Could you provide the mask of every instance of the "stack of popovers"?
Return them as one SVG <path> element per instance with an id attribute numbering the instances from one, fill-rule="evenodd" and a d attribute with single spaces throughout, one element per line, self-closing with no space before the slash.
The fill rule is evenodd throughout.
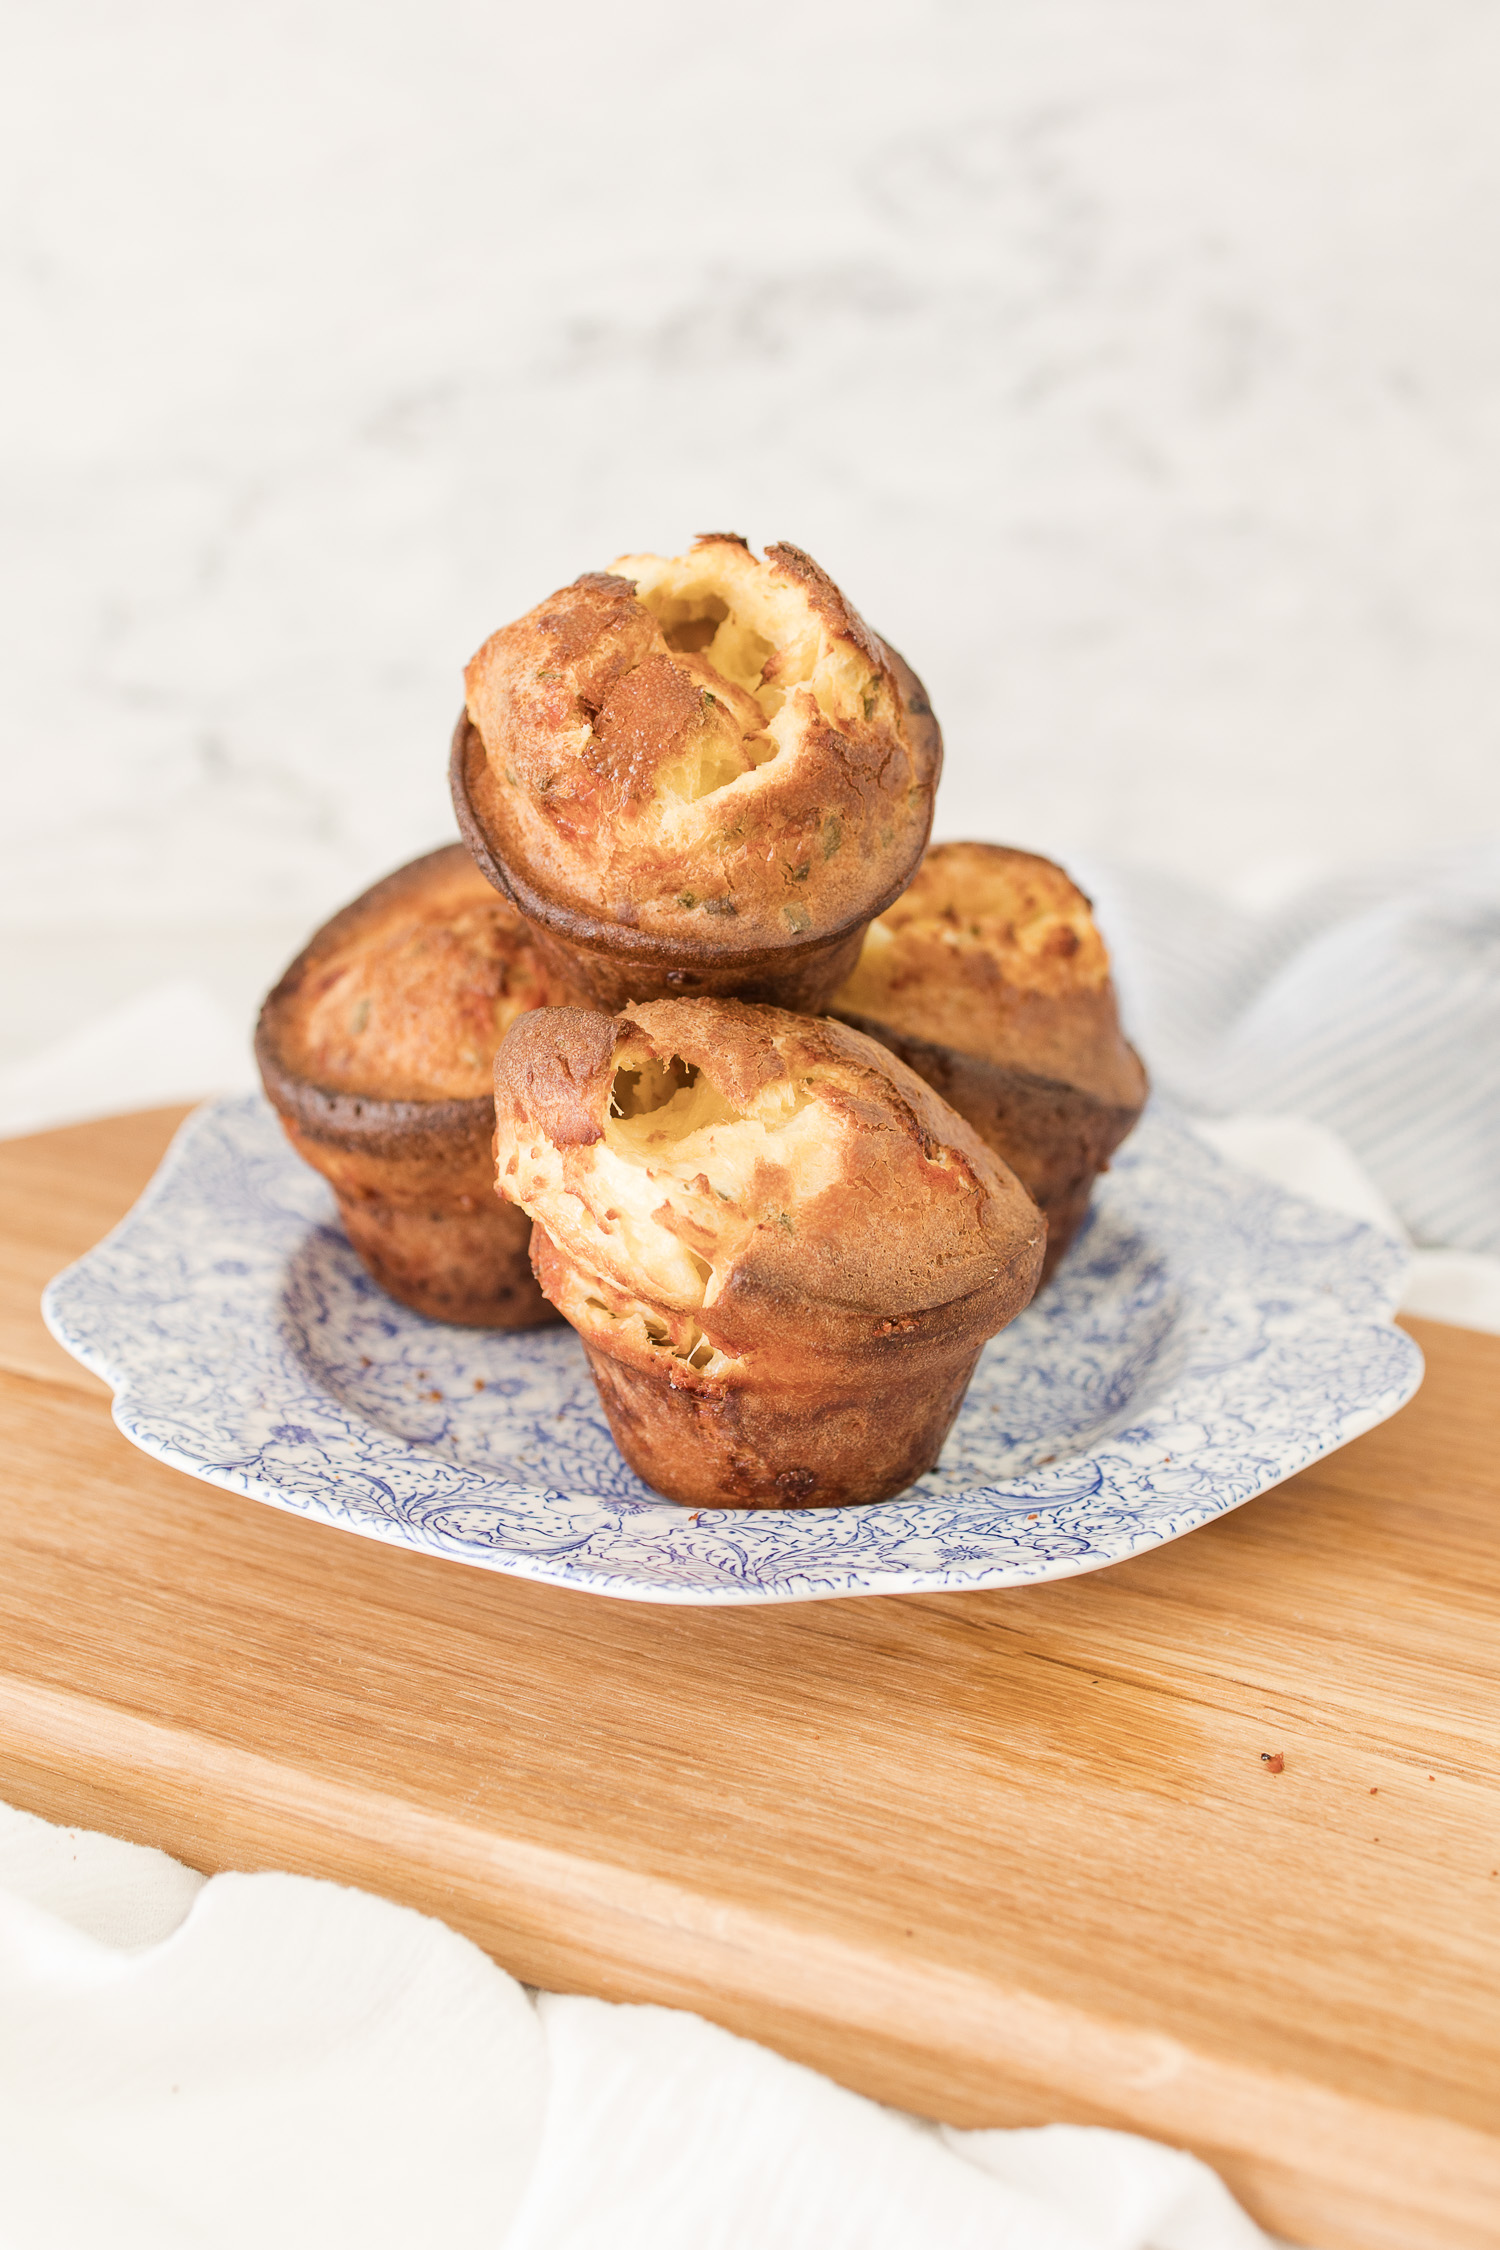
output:
<path id="1" fill-rule="evenodd" d="M 1121 1033 L 1104 949 L 1083 896 L 1051 862 L 986 845 L 927 846 L 943 743 L 921 683 L 805 552 L 782 543 L 757 558 L 738 535 L 711 534 L 681 557 L 628 556 L 563 588 L 487 641 L 470 664 L 449 776 L 464 844 L 389 877 L 319 933 L 266 1003 L 258 1043 L 264 1077 L 295 1146 L 332 1180 L 351 1239 L 378 1281 L 420 1311 L 473 1324 L 526 1325 L 555 1305 L 580 1333 L 620 1448 L 649 1483 L 684 1502 L 776 1507 L 880 1499 L 934 1462 L 986 1338 L 1018 1313 L 1077 1231 L 1096 1174 L 1140 1112 L 1146 1078 Z M 480 1093 L 494 1053 L 494 1107 Z"/>

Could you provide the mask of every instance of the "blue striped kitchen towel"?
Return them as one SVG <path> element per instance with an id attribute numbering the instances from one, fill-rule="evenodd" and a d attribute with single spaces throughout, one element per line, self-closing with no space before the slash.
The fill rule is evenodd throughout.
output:
<path id="1" fill-rule="evenodd" d="M 1170 878 L 1110 865 L 1075 862 L 1113 952 L 1128 1027 L 1162 1092 L 1198 1114 L 1216 1117 L 1244 1111 L 1296 1114 L 1329 1126 L 1348 1141 L 1418 1244 L 1500 1254 L 1500 844 L 1411 866 L 1352 872 L 1318 885 L 1273 911 L 1256 915 Z"/>

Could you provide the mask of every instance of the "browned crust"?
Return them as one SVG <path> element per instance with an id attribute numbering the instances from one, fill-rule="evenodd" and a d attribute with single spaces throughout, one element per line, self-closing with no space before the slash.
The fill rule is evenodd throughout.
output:
<path id="1" fill-rule="evenodd" d="M 922 681 L 900 653 L 890 643 L 880 640 L 879 645 L 896 679 L 911 737 L 920 745 L 923 759 L 930 764 L 933 771 L 933 793 L 934 799 L 943 755 L 941 730 Z M 921 852 L 917 856 L 917 865 L 928 845 L 925 836 Z M 926 835 L 930 836 L 930 816 Z"/>
<path id="2" fill-rule="evenodd" d="M 296 1152 L 331 1184 L 348 1241 L 375 1281 L 392 1297 L 430 1318 L 465 1326 L 518 1329 L 538 1326 L 556 1317 L 534 1280 L 529 1253 L 530 1225 L 523 1214 L 494 1195 L 492 1150 L 487 1139 L 478 1149 L 439 1147 L 420 1156 L 337 1143 L 301 1131 L 294 1120 L 282 1116 L 283 1128 Z"/>
<path id="3" fill-rule="evenodd" d="M 353 1248 L 376 1283 L 398 1301 L 429 1318 L 460 1326 L 516 1331 L 554 1323 L 558 1317 L 536 1282 L 530 1259 L 531 1228 L 520 1213 L 497 1202 L 473 1213 L 415 1213 L 400 1205 L 349 1202 L 339 1198 L 340 1215 Z"/>
<path id="4" fill-rule="evenodd" d="M 803 587 L 815 611 L 834 634 L 851 640 L 877 667 L 890 662 L 895 654 L 874 634 L 831 577 L 806 552 L 793 544 L 781 542 L 766 547 L 765 556 Z"/>
<path id="5" fill-rule="evenodd" d="M 581 1335 L 617 1445 L 645 1482 L 682 1504 L 781 1508 L 878 1502 L 906 1488 L 936 1460 L 985 1341 L 1030 1301 L 1041 1265 L 1046 1223 L 1017 1180 L 973 1129 L 891 1051 L 851 1026 L 732 1001 L 670 999 L 628 1008 L 612 1020 L 578 1010 L 542 1010 L 513 1024 L 495 1059 L 498 1176 L 534 1215 L 531 1257 L 543 1291 Z M 700 1144 L 709 1174 L 637 1141 L 646 1194 L 621 1171 L 621 1141 L 603 1151 L 618 1068 L 629 1065 L 628 1089 L 670 1062 L 656 1091 L 708 1082 L 720 1100 L 726 1140 Z M 648 1209 L 653 1228 L 693 1253 L 702 1284 L 635 1230 Z M 762 1143 L 730 1142 L 748 1116 L 781 1121 Z"/>
<path id="6" fill-rule="evenodd" d="M 682 1505 L 781 1509 L 873 1503 L 892 1497 L 934 1465 L 968 1387 L 981 1345 L 968 1338 L 948 1339 L 942 1346 L 896 1331 L 886 1341 L 878 1371 L 862 1366 L 853 1382 L 839 1381 L 813 1356 L 812 1380 L 800 1384 L 709 1382 L 686 1371 L 688 1381 L 634 1354 L 604 1349 L 592 1333 L 581 1337 L 612 1434 L 626 1461 L 647 1484 Z M 532 1262 L 543 1291 L 555 1303 L 569 1294 L 570 1269 L 542 1227 L 532 1231 Z"/>
<path id="7" fill-rule="evenodd" d="M 319 1086 L 294 1067 L 289 1052 L 296 1010 L 308 980 L 325 958 L 402 906 L 418 904 L 432 889 L 434 879 L 464 866 L 468 856 L 462 843 L 440 847 L 384 877 L 323 924 L 287 969 L 262 1005 L 255 1035 L 255 1054 L 265 1092 L 284 1120 L 295 1124 L 300 1134 L 331 1146 L 423 1164 L 485 1157 L 493 1127 L 493 1104 L 487 1096 L 430 1100 L 392 1100 Z"/>
<path id="8" fill-rule="evenodd" d="M 747 942 L 729 917 L 718 922 L 712 935 L 656 933 L 629 926 L 616 917 L 583 911 L 532 883 L 521 868 L 507 859 L 477 805 L 485 796 L 489 765 L 482 739 L 465 710 L 455 725 L 450 756 L 450 793 L 464 845 L 485 877 L 533 925 L 545 957 L 583 976 L 602 1006 L 662 997 L 685 988 L 819 1012 L 853 964 L 862 930 L 901 895 L 920 862 L 930 834 L 931 807 L 910 852 L 893 866 L 884 885 L 829 928 L 768 944 Z M 897 652 L 882 643 L 919 758 L 936 774 L 943 758 L 941 730 L 919 677 Z M 558 951 L 545 946 L 550 935 Z"/>
<path id="9" fill-rule="evenodd" d="M 849 940 L 898 899 L 920 865 L 931 831 L 931 802 L 922 831 L 881 888 L 830 927 L 768 943 L 752 943 L 737 932 L 730 917 L 719 921 L 712 936 L 687 936 L 633 928 L 607 913 L 587 913 L 537 886 L 505 854 L 480 811 L 489 766 L 483 739 L 467 711 L 461 711 L 452 735 L 447 781 L 462 838 L 475 865 L 535 928 L 561 939 L 570 954 L 604 954 L 613 963 L 628 963 L 666 994 L 666 973 L 674 967 L 683 972 L 730 970 L 747 980 L 768 969 L 782 974 L 797 959 L 846 953 Z M 883 651 L 895 678 L 910 734 L 935 775 L 942 762 L 942 733 L 923 684 L 896 649 Z M 633 999 L 654 999 L 658 992 L 634 989 Z M 736 992 L 725 997 L 754 997 Z"/>
<path id="10" fill-rule="evenodd" d="M 498 1049 L 495 1061 L 495 1098 L 497 1114 L 536 1123 L 558 1147 L 591 1146 L 602 1138 L 602 1124 L 621 1026 L 617 1021 L 598 1012 L 573 1008 L 541 1009 L 517 1020 Z"/>
<path id="11" fill-rule="evenodd" d="M 933 911 L 918 893 L 929 889 L 935 909 L 949 884 L 961 910 L 964 873 L 979 882 L 988 867 L 1044 871 L 1074 902 L 1093 962 L 1090 975 L 1078 980 L 1068 959 L 1044 963 L 1038 990 L 1009 983 L 1001 959 L 982 948 L 948 951 L 927 944 L 909 949 L 900 968 L 901 1022 L 849 1004 L 850 986 L 834 1000 L 834 1015 L 879 1040 L 938 1092 L 1015 1172 L 1049 1219 L 1045 1281 L 1065 1252 L 1085 1215 L 1094 1179 L 1135 1126 L 1150 1088 L 1138 1054 L 1123 1037 L 1106 955 L 1088 919 L 1089 902 L 1055 862 L 1001 846 L 952 844 L 934 847 L 892 923 L 897 929 L 906 914 Z M 972 1024 L 972 1045 L 919 1034 L 912 1021 L 949 1024 L 957 1018 Z"/>
<path id="12" fill-rule="evenodd" d="M 977 1347 L 1028 1303 L 1041 1267 L 1044 1231 L 1039 1213 L 1015 1177 L 975 1130 L 887 1048 L 846 1025 L 733 1001 L 671 1000 L 630 1007 L 611 1022 L 583 1010 L 540 1010 L 512 1025 L 495 1058 L 497 1142 L 504 1190 L 507 1153 L 541 1137 L 564 1154 L 564 1170 L 586 1203 L 590 1180 L 567 1162 L 602 1139 L 617 1054 L 639 1029 L 662 1061 L 674 1055 L 698 1069 L 737 1107 L 747 1107 L 767 1083 L 831 1067 L 837 1076 L 819 1081 L 817 1097 L 848 1130 L 844 1171 L 809 1202 L 796 1202 L 793 1229 L 759 1223 L 714 1303 L 696 1316 L 717 1349 L 739 1356 L 774 1348 L 803 1363 L 819 1352 L 865 1370 L 887 1363 L 894 1335 L 908 1354 L 963 1338 Z M 704 1379 L 685 1368 L 673 1379 L 696 1389 Z"/>
<path id="13" fill-rule="evenodd" d="M 765 585 L 779 587 L 840 679 L 833 704 L 795 672 L 792 733 L 772 760 L 747 747 L 765 741 L 766 721 L 741 679 L 700 667 L 697 652 L 658 620 L 651 591 L 612 571 L 585 574 L 488 638 L 467 668 L 467 708 L 455 731 L 449 772 L 456 817 L 476 863 L 532 924 L 586 963 L 590 997 L 602 1003 L 684 988 L 736 993 L 817 1010 L 832 990 L 850 937 L 900 895 L 923 856 L 941 762 L 941 734 L 920 681 L 865 623 L 825 571 L 799 548 L 783 543 L 767 550 Z M 703 534 L 693 552 L 719 547 L 742 574 L 749 545 L 736 533 Z M 717 783 L 680 795 L 701 760 L 730 762 Z M 761 678 L 774 687 L 780 677 L 769 655 Z M 796 989 L 776 983 L 806 963 Z"/>
<path id="14" fill-rule="evenodd" d="M 1110 1104 L 1081 1088 L 895 1031 L 892 1026 L 843 1010 L 838 1018 L 886 1046 L 971 1124 L 992 1150 L 1008 1164 L 1048 1219 L 1048 1239 L 1041 1279 L 1045 1283 L 1070 1245 L 1086 1213 L 1094 1181 L 1138 1121 L 1145 1099 L 1145 1072 L 1141 1069 L 1142 1099 L 1132 1104 Z"/>
<path id="15" fill-rule="evenodd" d="M 398 1301 L 431 1318 L 468 1326 L 510 1329 L 534 1327 L 555 1317 L 530 1271 L 528 1220 L 495 1195 L 493 1171 L 494 1108 L 491 1097 L 394 1100 L 320 1086 L 297 1067 L 295 1033 L 305 990 L 322 963 L 401 913 L 431 901 L 456 875 L 473 876 L 461 843 L 425 854 L 374 885 L 320 928 L 267 997 L 257 1026 L 256 1053 L 264 1087 L 297 1154 L 330 1182 L 350 1244 L 376 1282 Z"/>
<path id="16" fill-rule="evenodd" d="M 741 1389 L 710 1395 L 677 1390 L 658 1370 L 639 1371 L 583 1338 L 584 1348 L 615 1443 L 641 1480 L 680 1505 L 782 1509 L 875 1504 L 898 1495 L 935 1464 L 972 1378 L 978 1351 L 962 1350 L 937 1378 L 925 1369 L 919 1382 L 899 1385 L 883 1370 L 878 1397 L 867 1387 L 852 1396 L 774 1399 Z"/>

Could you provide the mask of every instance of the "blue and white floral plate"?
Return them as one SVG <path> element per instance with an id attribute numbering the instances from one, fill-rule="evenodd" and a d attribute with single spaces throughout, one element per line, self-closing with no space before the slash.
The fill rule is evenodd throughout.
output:
<path id="1" fill-rule="evenodd" d="M 344 1239 L 327 1187 L 290 1152 L 272 1111 L 256 1096 L 210 1104 L 186 1122 L 147 1193 L 110 1237 L 50 1284 L 43 1306 L 54 1335 L 114 1387 L 116 1423 L 146 1453 L 228 1490 L 404 1547 L 586 1591 L 633 1599 L 720 1604 L 1020 1585 L 1094 1570 L 1181 1536 L 1251 1498 L 1395 1412 L 1420 1383 L 1421 1353 L 1392 1322 L 1406 1254 L 1382 1232 L 1298 1200 L 1230 1167 L 1156 1104 L 1098 1188 L 1091 1218 L 1045 1296 L 988 1347 L 939 1465 L 897 1500 L 870 1506 L 781 1512 L 689 1511 L 659 1498 L 630 1473 L 612 1443 L 577 1339 L 564 1327 L 517 1335 L 443 1327 L 396 1305 L 372 1285 Z"/>

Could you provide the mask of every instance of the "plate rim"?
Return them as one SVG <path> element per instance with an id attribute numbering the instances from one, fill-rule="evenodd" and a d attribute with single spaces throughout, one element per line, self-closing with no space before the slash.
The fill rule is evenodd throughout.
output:
<path id="1" fill-rule="evenodd" d="M 1371 1400 L 1345 1410 L 1298 1459 L 1236 1497 L 1187 1510 L 1195 1519 L 1167 1529 L 1139 1526 L 1120 1552 L 1106 1555 L 1093 1548 L 1030 1562 L 1023 1575 L 1007 1577 L 997 1567 L 956 1582 L 952 1565 L 898 1571 L 871 1565 L 852 1573 L 847 1562 L 836 1567 L 846 1582 L 831 1586 L 806 1582 L 806 1574 L 770 1585 L 733 1577 L 712 1583 L 646 1583 L 583 1565 L 560 1571 L 555 1557 L 513 1548 L 449 1543 L 398 1517 L 335 1512 L 315 1497 L 293 1497 L 286 1487 L 197 1458 L 139 1423 L 130 1412 L 142 1376 L 113 1362 L 108 1348 L 69 1323 L 68 1293 L 169 1196 L 201 1135 L 225 1112 L 250 1114 L 262 1097 L 242 1094 L 210 1098 L 181 1121 L 143 1193 L 102 1238 L 50 1280 L 42 1295 L 42 1317 L 56 1341 L 111 1388 L 114 1424 L 139 1451 L 196 1480 L 291 1515 L 426 1557 L 604 1598 L 678 1607 L 738 1607 L 810 1601 L 1015 1590 L 1093 1573 L 1167 1545 L 1248 1503 L 1388 1419 L 1413 1397 L 1426 1371 L 1421 1347 L 1395 1320 L 1400 1281 L 1410 1254 L 1395 1238 L 1357 1219 L 1346 1222 L 1352 1236 L 1366 1236 L 1384 1249 L 1391 1263 L 1384 1316 L 1346 1314 L 1339 1328 L 1350 1339 L 1366 1333 L 1386 1350 L 1399 1338 L 1390 1383 Z M 1241 1187 L 1330 1217 L 1326 1208 L 1279 1188 L 1227 1160 L 1194 1132 L 1192 1118 L 1154 1097 L 1146 1114 L 1188 1133 L 1210 1168 Z M 778 1521 L 846 1515 L 854 1510 L 775 1511 Z M 752 1523 L 763 1511 L 702 1509 L 694 1515 L 722 1514 Z M 418 1442 L 384 1430 L 386 1440 L 414 1455 L 424 1451 Z M 506 1484 L 515 1495 L 542 1498 L 548 1489 Z M 866 1505 L 870 1512 L 912 1505 L 900 1498 Z M 480 1476 L 469 1464 L 445 1464 Z M 344 1400 L 341 1410 L 352 1416 L 358 1411 Z"/>

